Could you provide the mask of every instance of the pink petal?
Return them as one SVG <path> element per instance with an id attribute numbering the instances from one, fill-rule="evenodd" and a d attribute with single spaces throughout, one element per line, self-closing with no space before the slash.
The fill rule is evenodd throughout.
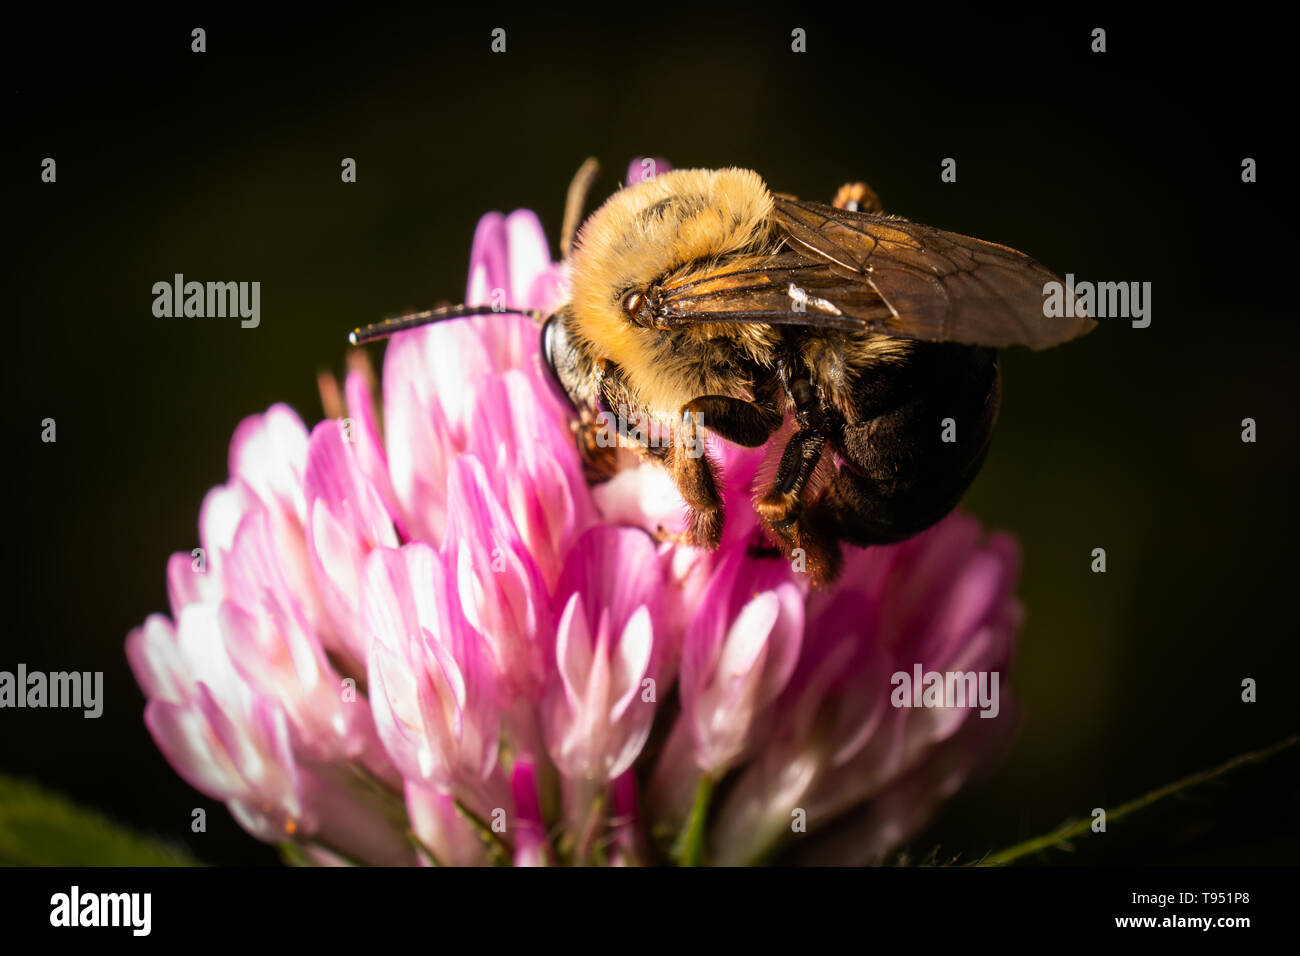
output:
<path id="1" fill-rule="evenodd" d="M 285 404 L 277 404 L 270 407 L 264 415 L 254 415 L 243 420 L 235 430 L 229 453 L 229 471 L 231 476 L 242 479 L 266 504 L 279 507 L 295 517 L 300 525 L 305 524 L 306 504 L 303 494 L 303 475 L 306 461 L 308 438 L 307 431 L 298 415 Z"/>
<path id="2" fill-rule="evenodd" d="M 175 627 L 162 615 L 153 614 L 147 618 L 142 626 L 131 631 L 127 638 L 126 653 L 134 675 L 146 697 L 174 704 L 183 704 L 188 696 L 187 674 L 175 641 Z"/>

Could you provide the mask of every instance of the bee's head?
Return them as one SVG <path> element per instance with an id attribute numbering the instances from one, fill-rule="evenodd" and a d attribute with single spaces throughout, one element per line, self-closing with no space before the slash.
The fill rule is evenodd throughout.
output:
<path id="1" fill-rule="evenodd" d="M 722 170 L 674 170 L 618 191 L 586 221 L 570 261 L 571 293 L 568 301 L 550 316 L 528 308 L 507 310 L 530 316 L 541 326 L 541 356 L 547 376 L 563 400 L 579 412 L 602 410 L 597 359 L 634 372 L 638 379 L 650 379 L 666 370 L 647 366 L 646 356 L 663 335 L 649 327 L 656 283 L 672 271 L 710 261 L 750 248 L 769 234 L 773 200 L 761 178 L 752 171 L 734 168 Z M 350 341 L 357 345 L 434 322 L 493 312 L 485 306 L 456 305 L 404 315 L 352 331 Z"/>
<path id="2" fill-rule="evenodd" d="M 583 224 L 572 258 L 569 337 L 590 346 L 622 369 L 643 365 L 646 350 L 663 337 L 651 320 L 660 285 L 669 275 L 751 249 L 767 240 L 770 234 L 773 200 L 761 178 L 752 171 L 734 168 L 719 170 L 677 169 L 618 191 Z"/>

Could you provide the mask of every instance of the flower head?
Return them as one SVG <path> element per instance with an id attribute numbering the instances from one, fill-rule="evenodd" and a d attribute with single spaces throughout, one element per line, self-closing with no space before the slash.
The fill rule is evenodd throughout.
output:
<path id="1" fill-rule="evenodd" d="M 588 486 L 566 414 L 543 378 L 534 323 L 490 307 L 550 310 L 566 298 L 566 266 L 552 261 L 534 214 L 485 215 L 474 236 L 466 301 L 485 305 L 484 315 L 401 332 L 387 346 L 380 404 L 365 363 L 354 363 L 343 386 L 346 410 L 308 430 L 294 412 L 280 404 L 239 424 L 232 441 L 229 481 L 208 494 L 200 513 L 200 550 L 174 555 L 166 568 L 173 618 L 153 615 L 127 638 L 127 655 L 148 701 L 144 718 L 161 751 L 187 782 L 226 805 L 250 834 L 272 843 L 298 843 L 319 862 L 437 863 L 752 862 L 782 850 L 807 859 L 876 861 L 915 833 L 933 810 L 1008 735 L 1014 710 L 1004 683 L 1018 624 L 1015 542 L 1002 535 L 987 541 L 974 520 L 957 514 L 901 545 L 848 551 L 839 582 L 818 592 L 786 561 L 753 552 L 757 523 L 752 504 L 770 450 L 736 448 L 710 437 L 709 452 L 719 462 L 728 519 L 720 548 L 708 553 L 677 542 L 685 507 L 666 472 L 651 463 L 632 464 L 601 485 Z M 900 706 L 895 678 L 917 673 L 1002 675 L 1000 712 L 987 721 L 971 701 Z M 817 841 L 822 825 L 847 820 L 851 840 Z M 662 161 L 637 160 L 629 182 L 671 168 Z"/>

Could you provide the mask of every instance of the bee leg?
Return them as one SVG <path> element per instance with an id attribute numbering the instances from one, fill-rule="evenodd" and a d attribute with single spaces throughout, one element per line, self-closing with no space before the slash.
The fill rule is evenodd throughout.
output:
<path id="1" fill-rule="evenodd" d="M 723 502 L 717 488 L 713 467 L 705 451 L 704 437 L 699 431 L 699 424 L 692 413 L 683 414 L 680 436 L 667 447 L 664 460 L 678 489 L 689 508 L 686 538 L 689 543 L 709 549 L 716 548 L 720 541 L 724 519 Z"/>
<path id="2" fill-rule="evenodd" d="M 824 453 L 832 427 L 817 391 L 801 358 L 793 351 L 779 357 L 776 364 L 779 380 L 794 407 L 794 417 L 798 428 L 784 448 L 772 488 L 755 503 L 758 516 L 771 535 L 795 561 L 797 569 L 807 571 L 817 584 L 833 579 L 838 572 L 841 557 L 837 538 L 832 528 L 816 522 L 804 514 L 804 492 Z"/>
<path id="3" fill-rule="evenodd" d="M 610 440 L 607 430 L 601 423 L 584 418 L 569 424 L 582 463 L 584 478 L 589 485 L 600 484 L 613 478 L 618 469 L 618 449 L 616 441 Z"/>
<path id="4" fill-rule="evenodd" d="M 756 447 L 762 445 L 782 425 L 783 416 L 775 409 L 756 403 L 721 395 L 707 395 L 692 399 L 682 410 L 683 417 L 691 415 L 697 425 L 701 425 L 725 440 L 746 447 Z"/>
<path id="5" fill-rule="evenodd" d="M 807 573 L 814 585 L 819 586 L 832 582 L 839 574 L 842 563 L 842 553 L 839 541 L 838 529 L 834 525 L 826 524 L 819 520 L 819 515 L 811 511 L 806 511 L 800 514 L 790 531 L 789 555 L 796 570 Z"/>
<path id="6" fill-rule="evenodd" d="M 835 208 L 868 213 L 878 213 L 883 211 L 883 206 L 878 196 L 872 188 L 864 182 L 853 182 L 842 185 L 833 200 L 832 204 Z"/>
<path id="7" fill-rule="evenodd" d="M 784 449 L 772 488 L 758 501 L 756 507 L 762 517 L 775 529 L 787 527 L 797 518 L 800 508 L 800 500 L 805 486 L 820 459 L 826 443 L 826 435 L 818 429 L 802 428 L 793 435 Z"/>
<path id="8" fill-rule="evenodd" d="M 781 544 L 783 550 L 797 562 L 802 561 L 805 569 L 817 584 L 832 580 L 838 571 L 841 557 L 835 535 L 804 511 L 802 499 L 805 487 L 820 460 L 828 439 L 820 428 L 806 427 L 796 432 L 784 449 L 773 486 L 754 506 L 764 525 Z"/>
<path id="9" fill-rule="evenodd" d="M 804 488 L 819 462 L 827 441 L 828 423 L 818 394 L 801 359 L 792 352 L 779 358 L 776 364 L 779 381 L 793 403 L 797 429 L 784 448 L 773 486 L 757 503 L 758 513 L 776 530 L 790 525 L 797 516 Z"/>
<path id="10" fill-rule="evenodd" d="M 626 439 L 636 442 L 644 453 L 667 468 L 689 509 L 687 528 L 683 536 L 687 543 L 712 550 L 720 541 L 724 517 L 723 503 L 716 484 L 713 467 L 705 451 L 704 436 L 699 430 L 701 424 L 693 413 L 684 410 L 677 433 L 665 433 L 655 429 L 620 429 Z M 598 365 L 598 388 L 607 408 L 618 408 L 623 415 L 631 404 L 623 383 L 621 372 L 615 364 L 606 360 Z"/>

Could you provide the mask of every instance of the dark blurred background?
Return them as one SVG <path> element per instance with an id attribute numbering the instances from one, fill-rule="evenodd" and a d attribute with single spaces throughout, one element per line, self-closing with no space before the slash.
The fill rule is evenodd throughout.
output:
<path id="1" fill-rule="evenodd" d="M 973 514 L 1021 538 L 1026 616 L 1014 685 L 1024 705 L 1024 725 L 1008 760 L 957 799 L 911 849 L 978 856 L 1295 732 L 1297 447 L 1294 279 L 1279 126 L 1286 125 L 1283 31 L 1266 18 L 1150 23 L 1100 10 L 1000 22 L 975 14 L 798 11 L 780 15 L 624 3 L 585 18 L 547 6 L 378 22 L 353 12 L 94 20 L 50 16 L 7 24 L 8 112 L 4 207 L 10 222 L 7 390 L 8 624 L 0 668 L 104 670 L 107 703 L 99 721 L 65 711 L 0 711 L 0 770 L 38 780 L 139 829 L 181 842 L 210 863 L 269 862 L 275 858 L 172 773 L 149 739 L 122 648 L 127 630 L 167 605 L 163 567 L 170 552 L 196 547 L 198 503 L 225 476 L 228 439 L 241 417 L 286 400 L 310 423 L 320 418 L 316 371 L 342 368 L 346 331 L 358 323 L 462 295 L 472 228 L 484 211 L 535 208 L 555 242 L 568 178 L 588 154 L 604 161 L 603 196 L 635 155 L 661 155 L 679 166 L 752 166 L 777 190 L 826 200 L 844 180 L 867 178 L 894 213 L 1014 246 L 1079 279 L 1153 282 L 1151 327 L 1110 319 L 1087 339 L 1056 351 L 1006 353 L 1003 415 L 990 458 L 966 500 Z M 1256 769 L 1111 833 L 1058 862 L 1294 862 L 1297 760 Z M 179 272 L 196 279 L 262 281 L 262 323 L 153 318 L 151 285 Z M 209 833 L 189 833 L 190 808 L 209 806 Z M 1108 53 L 1088 52 L 1094 26 L 1108 29 Z M 489 32 L 505 27 L 509 52 L 492 56 Z M 38 181 L 43 157 L 57 159 L 57 185 Z M 357 159 L 358 183 L 340 183 L 341 158 Z M 1244 156 L 1258 159 L 1259 183 L 1240 182 Z M 206 28 L 208 53 L 190 53 L 192 27 Z M 58 443 L 40 443 L 42 418 L 57 419 Z M 958 182 L 940 183 L 942 158 L 957 158 Z M 1259 702 L 1240 702 L 1242 678 L 1258 680 Z M 1107 549 L 1108 573 L 1090 573 L 1094 547 Z M 1257 419 L 1258 443 L 1240 441 L 1242 418 Z M 807 30 L 807 54 L 790 52 L 792 28 Z"/>

